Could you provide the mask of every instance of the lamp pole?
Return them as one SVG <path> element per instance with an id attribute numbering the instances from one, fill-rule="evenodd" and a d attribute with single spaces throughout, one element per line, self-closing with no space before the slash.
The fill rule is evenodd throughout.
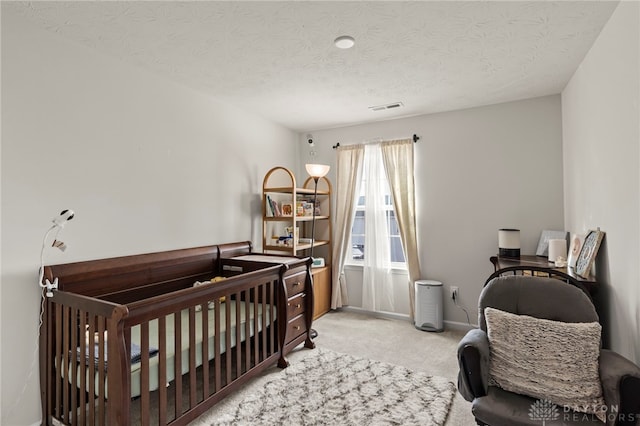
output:
<path id="1" fill-rule="evenodd" d="M 317 192 L 319 178 L 324 177 L 328 172 L 331 166 L 319 164 L 306 164 L 305 166 L 307 173 L 314 179 L 314 192 L 312 218 L 311 242 L 310 251 L 310 257 L 313 263 L 313 254 L 315 243 L 315 228 L 316 214 Z M 310 338 L 314 339 L 318 334 L 316 330 L 312 328 L 309 332 Z M 313 286 L 313 277 L 310 273 L 312 286 Z"/>
<path id="2" fill-rule="evenodd" d="M 313 207 L 312 220 L 311 241 L 310 256 L 313 262 L 313 254 L 315 242 L 315 219 L 316 213 L 317 193 L 317 189 L 319 177 L 315 176 L 312 176 L 314 183 L 314 190 Z"/>

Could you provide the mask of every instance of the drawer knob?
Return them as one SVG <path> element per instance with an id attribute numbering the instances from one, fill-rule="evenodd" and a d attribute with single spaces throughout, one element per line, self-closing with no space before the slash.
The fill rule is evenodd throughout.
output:
<path id="1" fill-rule="evenodd" d="M 300 282 L 296 282 L 294 283 L 293 284 L 294 287 L 300 286 L 301 283 Z"/>
<path id="2" fill-rule="evenodd" d="M 300 326 L 296 326 L 293 328 L 297 331 L 301 329 L 301 327 Z"/>
<path id="3" fill-rule="evenodd" d="M 298 305 L 297 303 L 295 307 L 299 309 L 300 307 L 301 309 L 301 304 L 298 303 Z"/>

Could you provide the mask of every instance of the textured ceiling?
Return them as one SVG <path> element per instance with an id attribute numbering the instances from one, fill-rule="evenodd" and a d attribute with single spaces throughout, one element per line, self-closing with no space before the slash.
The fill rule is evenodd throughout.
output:
<path id="1" fill-rule="evenodd" d="M 470 107 L 558 93 L 562 90 L 618 4 L 605 1 L 581 2 L 480 2 L 397 2 L 243 2 L 150 2 L 61 2 L 40 2 L 2 2 L 3 13 L 22 15 L 42 27 L 97 50 L 264 116 L 297 131 L 304 131 Z M 355 48 L 338 50 L 333 44 L 335 37 L 348 34 L 356 39 Z M 367 107 L 402 101 L 404 108 L 374 112 Z"/>

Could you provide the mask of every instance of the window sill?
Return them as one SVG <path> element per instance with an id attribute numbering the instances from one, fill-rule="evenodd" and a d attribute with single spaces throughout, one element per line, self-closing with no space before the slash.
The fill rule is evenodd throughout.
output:
<path id="1" fill-rule="evenodd" d="M 406 265 L 400 264 L 392 264 L 390 268 L 393 274 L 408 274 L 408 269 L 407 271 Z M 345 270 L 349 270 L 362 271 L 365 266 L 361 263 L 346 263 L 344 267 Z"/>

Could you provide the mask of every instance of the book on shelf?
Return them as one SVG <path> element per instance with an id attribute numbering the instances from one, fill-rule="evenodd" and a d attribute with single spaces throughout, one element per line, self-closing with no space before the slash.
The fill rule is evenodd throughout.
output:
<path id="1" fill-rule="evenodd" d="M 303 216 L 312 216 L 313 214 L 313 203 L 307 202 L 303 204 Z"/>
<path id="2" fill-rule="evenodd" d="M 313 201 L 307 201 L 302 199 L 297 201 L 296 210 L 296 216 L 312 216 L 314 212 L 313 211 Z M 316 215 L 320 215 L 320 207 L 319 202 L 316 202 L 315 213 Z"/>
<path id="3" fill-rule="evenodd" d="M 273 205 L 274 213 L 275 216 L 281 216 L 281 214 L 278 203 L 279 202 L 273 201 Z"/>
<path id="4" fill-rule="evenodd" d="M 266 197 L 266 213 L 267 217 L 273 217 L 278 216 L 278 215 L 275 208 L 275 203 L 268 194 Z"/>
<path id="5" fill-rule="evenodd" d="M 282 216 L 282 215 L 278 202 L 274 200 L 268 195 L 266 197 L 266 202 L 267 206 L 266 210 L 266 216 L 269 217 L 277 217 Z"/>
<path id="6" fill-rule="evenodd" d="M 299 227 L 296 226 L 295 229 L 291 226 L 289 226 L 285 228 L 285 231 L 288 236 L 294 238 L 295 241 L 297 242 L 299 239 Z"/>
<path id="7" fill-rule="evenodd" d="M 265 198 L 265 215 L 268 217 L 272 217 L 273 215 L 270 199 L 269 195 L 266 195 Z"/>

